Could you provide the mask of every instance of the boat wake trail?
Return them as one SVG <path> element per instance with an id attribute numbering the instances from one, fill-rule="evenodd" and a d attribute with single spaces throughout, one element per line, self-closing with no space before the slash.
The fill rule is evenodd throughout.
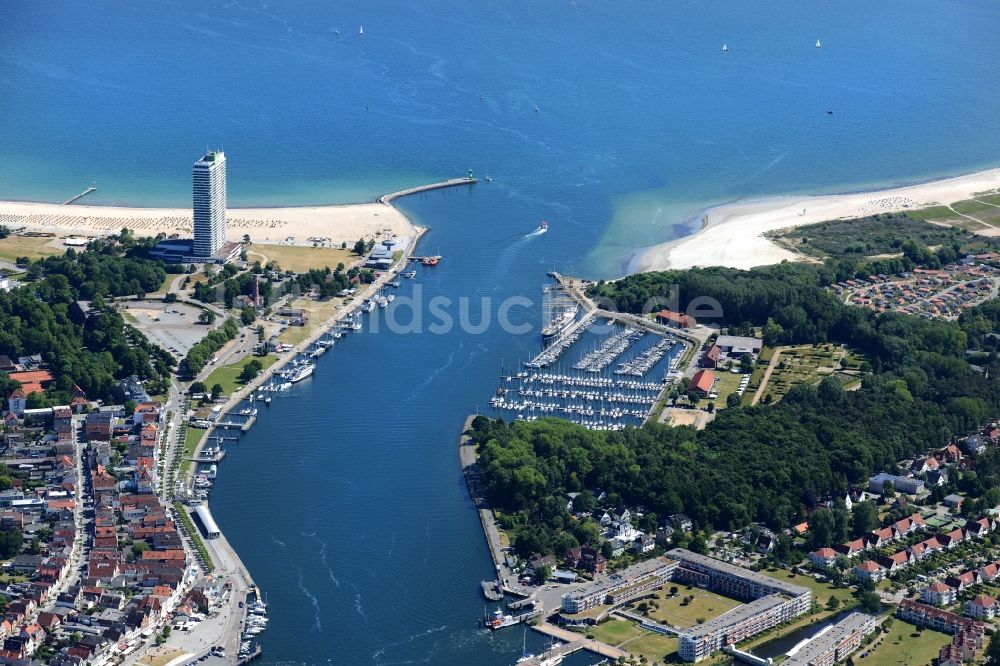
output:
<path id="1" fill-rule="evenodd" d="M 461 341 L 457 350 L 453 350 L 448 356 L 447 361 L 440 367 L 431 372 L 428 376 L 407 399 L 407 401 L 411 401 L 420 396 L 425 388 L 443 371 L 450 367 L 454 362 L 456 352 L 462 348 Z"/>
<path id="2" fill-rule="evenodd" d="M 316 533 L 312 533 L 306 536 L 314 537 L 320 545 L 319 554 L 320 561 L 322 565 L 326 570 L 330 579 L 335 585 L 336 587 L 340 587 L 340 582 L 334 574 L 331 567 L 329 566 L 327 558 L 327 543 L 323 540 L 317 537 L 316 538 Z"/>
<path id="3" fill-rule="evenodd" d="M 310 601 L 314 610 L 314 623 L 317 631 L 322 631 L 322 626 L 320 616 L 320 608 L 318 598 L 310 592 L 308 588 L 304 584 L 304 577 L 301 568 L 296 567 L 298 574 L 298 586 L 303 593 Z"/>
<path id="4" fill-rule="evenodd" d="M 413 634 L 399 641 L 382 646 L 372 654 L 373 663 L 380 666 L 386 663 L 381 661 L 387 650 L 414 642 L 420 639 L 446 630 L 448 625 L 442 625 L 438 627 L 434 627 L 418 633 Z"/>

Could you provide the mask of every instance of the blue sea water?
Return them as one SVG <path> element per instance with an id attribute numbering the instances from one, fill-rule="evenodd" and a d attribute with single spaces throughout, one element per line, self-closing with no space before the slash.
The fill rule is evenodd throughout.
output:
<path id="1" fill-rule="evenodd" d="M 383 192 L 476 170 L 494 181 L 401 200 L 401 209 L 430 230 L 420 248 L 446 258 L 402 289 L 472 301 L 473 317 L 512 294 L 539 300 L 548 269 L 597 277 L 619 275 L 635 248 L 673 238 L 696 211 L 719 201 L 788 193 L 840 191 L 957 174 L 1000 164 L 999 4 L 967 0 L 807 3 L 776 0 L 731 3 L 567 0 L 466 3 L 452 0 L 123 2 L 115 1 L 25 3 L 6 0 L 0 20 L 0 198 L 62 200 L 97 181 L 93 203 L 186 205 L 190 196 L 190 166 L 207 146 L 226 148 L 231 204 L 242 205 L 314 204 L 372 199 Z M 266 664 L 510 664 L 521 648 L 519 630 L 486 636 L 474 626 L 483 609 L 477 581 L 490 573 L 490 561 L 457 464 L 456 442 L 463 417 L 488 401 L 500 369 L 537 352 L 537 334 L 509 335 L 493 324 L 485 332 L 409 335 L 386 331 L 358 335 L 321 359 L 317 373 L 274 404 L 224 461 L 212 500 L 212 511 L 268 596 L 273 620 L 263 638 Z M 547 236 L 523 238 L 542 218 L 552 223 Z"/>

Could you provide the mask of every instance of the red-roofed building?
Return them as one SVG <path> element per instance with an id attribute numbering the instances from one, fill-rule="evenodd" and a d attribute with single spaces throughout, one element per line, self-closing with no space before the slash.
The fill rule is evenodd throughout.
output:
<path id="1" fill-rule="evenodd" d="M 667 326 L 684 329 L 693 328 L 698 322 L 692 317 L 679 312 L 675 312 L 670 310 L 661 310 L 656 317 L 658 322 Z"/>
<path id="2" fill-rule="evenodd" d="M 870 580 L 877 583 L 885 578 L 885 571 L 883 567 L 874 561 L 869 560 L 854 567 L 854 571 L 858 578 L 862 580 Z"/>
<path id="3" fill-rule="evenodd" d="M 700 360 L 700 366 L 707 368 L 716 368 L 721 357 L 722 351 L 718 346 L 714 345 L 707 350 Z"/>
<path id="4" fill-rule="evenodd" d="M 925 588 L 921 593 L 921 600 L 927 603 L 937 606 L 942 606 L 954 604 L 958 591 L 954 588 L 942 582 L 935 582 Z"/>
<path id="5" fill-rule="evenodd" d="M 979 595 L 966 603 L 966 613 L 971 617 L 978 619 L 985 620 L 992 619 L 997 613 L 997 600 L 987 595 Z"/>
<path id="6" fill-rule="evenodd" d="M 828 568 L 834 564 L 838 555 L 834 549 L 830 548 L 821 548 L 809 554 L 809 559 L 812 564 L 818 568 Z"/>
<path id="7" fill-rule="evenodd" d="M 699 370 L 692 378 L 688 387 L 688 391 L 707 397 L 711 392 L 715 382 L 715 376 L 713 372 L 709 370 Z"/>

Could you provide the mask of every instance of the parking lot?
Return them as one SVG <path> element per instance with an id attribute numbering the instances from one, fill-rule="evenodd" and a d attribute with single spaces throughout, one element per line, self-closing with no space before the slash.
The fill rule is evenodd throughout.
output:
<path id="1" fill-rule="evenodd" d="M 158 301 L 131 301 L 121 304 L 126 314 L 126 320 L 135 325 L 154 343 L 181 357 L 185 356 L 190 348 L 221 323 L 219 317 L 213 325 L 198 324 L 198 318 L 201 310 L 193 306 L 182 303 L 165 303 Z"/>

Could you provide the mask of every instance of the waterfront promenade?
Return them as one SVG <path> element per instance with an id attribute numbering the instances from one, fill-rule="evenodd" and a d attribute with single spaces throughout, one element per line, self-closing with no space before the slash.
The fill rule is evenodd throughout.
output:
<path id="1" fill-rule="evenodd" d="M 506 566 L 501 533 L 490 505 L 485 496 L 485 491 L 477 461 L 477 451 L 468 432 L 477 415 L 473 414 L 467 417 L 463 425 L 460 439 L 459 454 L 461 466 L 470 496 L 477 510 L 494 566 L 495 579 L 502 580 L 503 591 L 525 597 L 530 596 L 531 592 L 518 584 L 517 575 Z"/>

